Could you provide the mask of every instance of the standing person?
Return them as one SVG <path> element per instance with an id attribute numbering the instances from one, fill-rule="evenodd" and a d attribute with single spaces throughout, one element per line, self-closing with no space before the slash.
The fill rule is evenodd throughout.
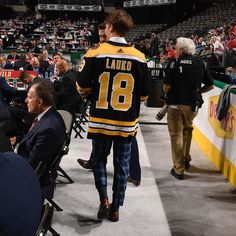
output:
<path id="1" fill-rule="evenodd" d="M 128 182 L 130 182 L 134 184 L 135 186 L 139 186 L 141 182 L 141 169 L 139 159 L 139 153 L 137 141 L 135 136 L 132 140 L 131 151 L 130 163 L 129 168 L 129 175 Z M 93 149 L 92 151 L 89 160 L 80 159 L 80 158 L 76 161 L 85 169 L 92 170 L 93 166 L 92 163 L 93 159 Z M 102 22 L 102 23 L 98 25 L 98 34 L 100 43 L 103 43 L 107 41 L 107 37 L 105 33 L 105 28 L 106 26 L 104 22 Z"/>
<path id="2" fill-rule="evenodd" d="M 63 59 L 60 59 L 56 64 L 56 70 L 57 76 L 61 78 L 59 80 L 55 80 L 53 84 L 54 85 L 55 93 L 55 100 L 57 109 L 69 111 L 73 116 L 75 114 L 75 110 L 77 98 L 78 94 L 76 88 L 76 72 L 72 71 L 67 61 Z"/>
<path id="3" fill-rule="evenodd" d="M 99 43 L 103 43 L 107 41 L 107 38 L 105 32 L 105 28 L 106 26 L 104 22 L 103 22 L 98 25 L 98 32 L 99 42 L 98 46 L 101 44 Z M 77 159 L 77 162 L 85 169 L 87 169 L 92 170 L 93 166 L 92 167 L 92 162 L 93 150 L 92 150 L 89 160 L 79 159 L 81 158 Z"/>
<path id="4" fill-rule="evenodd" d="M 202 61 L 194 56 L 195 52 L 195 43 L 189 38 L 185 38 L 181 37 L 177 39 L 176 50 L 176 59 L 171 61 L 167 67 L 165 75 L 163 89 L 165 94 L 167 94 L 168 113 L 167 120 L 168 128 L 170 136 L 173 162 L 173 166 L 171 173 L 176 179 L 183 179 L 184 175 L 184 169 L 188 169 L 190 166 L 191 157 L 189 153 L 191 144 L 193 126 L 192 128 L 193 120 L 197 114 L 197 111 L 201 106 L 203 102 L 201 93 L 203 93 L 213 89 L 213 80 L 206 67 Z"/>
<path id="5" fill-rule="evenodd" d="M 124 37 L 129 30 L 133 27 L 133 20 L 124 10 L 115 10 L 107 16 L 105 21 L 106 25 L 105 31 L 108 41 L 102 44 L 96 49 L 91 49 L 86 53 L 80 66 L 77 81 L 80 87 L 80 93 L 92 93 L 90 112 L 90 121 L 88 131 L 88 138 L 92 139 L 94 155 L 93 160 L 93 171 L 95 180 L 95 184 L 98 191 L 101 202 L 97 216 L 100 220 L 107 218 L 114 222 L 119 221 L 119 207 L 123 205 L 129 170 L 129 162 L 131 151 L 132 138 L 136 135 L 139 121 L 140 100 L 146 98 L 147 94 L 147 82 L 148 72 L 145 57 L 142 53 L 133 47 L 128 45 Z M 110 206 L 108 199 L 107 188 L 106 158 L 109 154 L 113 143 L 113 158 L 114 172 L 112 202 Z"/>

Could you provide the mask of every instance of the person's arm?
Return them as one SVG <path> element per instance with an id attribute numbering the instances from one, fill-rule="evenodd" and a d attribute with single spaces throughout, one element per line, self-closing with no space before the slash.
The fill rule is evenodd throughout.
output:
<path id="1" fill-rule="evenodd" d="M 53 128 L 49 128 L 44 130 L 38 134 L 36 142 L 30 152 L 29 159 L 30 164 L 31 164 L 34 169 L 37 167 L 40 162 L 49 163 L 53 160 L 51 159 L 54 158 L 59 150 L 58 142 L 55 142 L 56 139 L 57 141 L 57 136 L 55 130 L 51 129 Z M 52 140 L 54 140 L 54 144 L 52 146 Z"/>
<path id="2" fill-rule="evenodd" d="M 92 50 L 89 50 L 84 57 L 80 64 L 80 66 L 78 70 L 77 77 L 76 89 L 80 94 L 83 97 L 87 95 L 92 93 L 93 89 L 93 73 L 94 69 L 93 64 L 93 60 L 92 55 L 90 56 L 91 53 L 89 52 Z"/>
<path id="3" fill-rule="evenodd" d="M 213 89 L 214 89 L 214 85 L 211 85 L 207 86 L 209 85 L 205 85 L 203 86 L 202 86 L 200 90 L 202 94 L 203 93 L 208 92 L 209 91 Z"/>
<path id="4" fill-rule="evenodd" d="M 176 61 L 177 60 L 173 59 L 168 63 L 166 70 L 165 69 L 164 79 L 163 90 L 164 94 L 166 94 L 167 95 L 171 89 L 173 82 L 174 79 L 176 75 Z"/>
<path id="5" fill-rule="evenodd" d="M 10 119 L 10 114 L 8 110 L 6 108 L 2 103 L 0 100 L 0 122 L 5 121 Z"/>

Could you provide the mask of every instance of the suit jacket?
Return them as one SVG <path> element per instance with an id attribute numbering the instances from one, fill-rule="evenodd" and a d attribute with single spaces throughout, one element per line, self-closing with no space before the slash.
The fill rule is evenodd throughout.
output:
<path id="1" fill-rule="evenodd" d="M 7 59 L 11 59 L 15 60 L 20 59 L 20 57 L 17 53 L 15 57 L 14 58 L 12 54 L 9 54 L 7 57 Z"/>
<path id="2" fill-rule="evenodd" d="M 45 74 L 45 71 L 40 67 L 37 68 L 37 70 L 34 70 L 31 64 L 27 64 L 25 67 L 25 70 L 34 71 L 35 71 L 39 74 L 37 75 L 42 75 L 44 78 Z"/>
<path id="3" fill-rule="evenodd" d="M 61 148 L 66 137 L 66 130 L 64 122 L 62 118 L 58 112 L 52 107 L 43 115 L 43 116 L 37 123 L 25 136 L 20 143 L 18 149 L 18 154 L 27 159 L 34 169 L 36 169 L 39 163 L 42 162 L 48 166 L 49 166 L 56 156 Z M 43 186 L 51 184 L 51 180 L 49 178 L 50 176 L 48 168 L 44 175 L 41 179 L 41 185 Z"/>
<path id="4" fill-rule="evenodd" d="M 17 90 L 10 86 L 5 79 L 5 78 L 0 76 L 0 99 L 5 106 L 8 107 L 8 102 L 10 102 L 12 98 L 16 96 L 17 94 Z"/>
<path id="5" fill-rule="evenodd" d="M 38 179 L 33 170 L 31 166 L 21 157 L 13 152 L 9 152 L 5 153 L 0 153 L 0 222 L 0 229 L 8 233 L 3 235 L 19 236 L 22 235 L 26 236 L 30 236 L 35 235 L 35 231 L 36 231 L 40 221 L 42 209 L 42 202 L 40 186 Z"/>
<path id="6" fill-rule="evenodd" d="M 65 72 L 60 80 L 61 81 L 56 81 L 54 82 L 55 94 L 56 105 L 57 109 L 60 109 L 68 111 L 72 114 L 76 113 L 75 112 L 75 109 L 78 93 L 76 89 L 76 75 L 74 71 L 68 70 L 70 71 Z"/>
<path id="7" fill-rule="evenodd" d="M 13 69 L 13 65 L 9 62 L 7 61 L 3 68 L 3 69 L 7 69 L 12 70 Z"/>
<path id="8" fill-rule="evenodd" d="M 4 104 L 3 103 L 1 99 L 0 102 L 0 124 L 2 122 L 10 119 L 10 114 L 8 110 Z"/>
<path id="9" fill-rule="evenodd" d="M 13 150 L 12 148 L 9 140 L 5 134 L 4 131 L 1 130 L 1 121 L 0 124 L 0 152 L 14 151 Z"/>
<path id="10" fill-rule="evenodd" d="M 23 59 L 21 59 L 17 60 L 14 64 L 13 69 L 16 70 L 20 70 L 18 69 L 23 68 L 25 70 L 27 65 L 29 65 L 29 62 L 28 62 Z"/>

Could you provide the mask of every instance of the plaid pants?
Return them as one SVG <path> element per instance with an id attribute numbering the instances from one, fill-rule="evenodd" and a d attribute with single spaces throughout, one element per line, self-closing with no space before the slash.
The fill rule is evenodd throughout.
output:
<path id="1" fill-rule="evenodd" d="M 97 189 L 101 186 L 107 186 L 106 157 L 110 154 L 110 150 L 113 143 L 113 163 L 114 169 L 113 188 L 112 186 L 113 194 L 112 205 L 116 207 L 122 206 L 124 201 L 126 187 L 127 185 L 127 180 L 129 172 L 129 163 L 131 152 L 131 143 L 132 143 L 131 139 L 117 139 L 111 140 L 113 139 L 93 139 L 93 170 L 95 180 L 95 184 Z"/>

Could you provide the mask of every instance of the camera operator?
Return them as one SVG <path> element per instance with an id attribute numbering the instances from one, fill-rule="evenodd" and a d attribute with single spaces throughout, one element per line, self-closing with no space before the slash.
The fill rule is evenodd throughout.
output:
<path id="1" fill-rule="evenodd" d="M 194 56 L 195 52 L 195 43 L 190 39 L 181 37 L 177 39 L 175 58 L 168 64 L 165 75 L 163 89 L 165 94 L 167 94 L 167 102 L 168 106 L 167 119 L 168 128 L 170 136 L 173 162 L 173 167 L 170 173 L 177 179 L 183 179 L 184 175 L 184 169 L 189 169 L 191 158 L 189 153 L 191 144 L 193 125 L 192 127 L 193 120 L 197 114 L 198 110 L 201 106 L 203 102 L 201 93 L 203 93 L 213 89 L 213 80 L 206 67 L 201 60 Z"/>

